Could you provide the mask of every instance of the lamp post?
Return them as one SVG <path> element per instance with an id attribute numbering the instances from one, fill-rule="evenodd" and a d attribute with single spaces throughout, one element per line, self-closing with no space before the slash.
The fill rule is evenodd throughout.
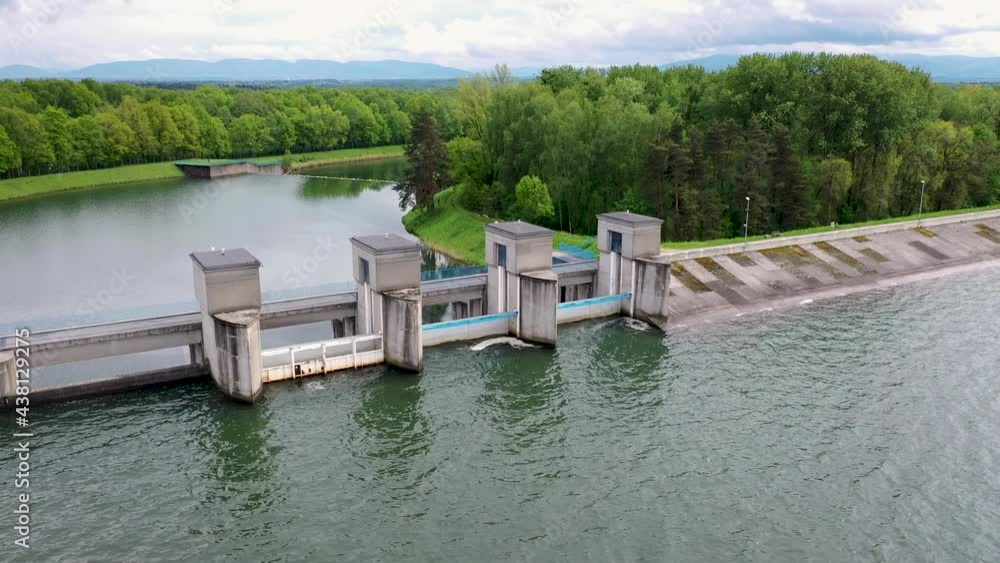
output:
<path id="1" fill-rule="evenodd" d="M 750 205 L 751 199 L 748 195 L 746 198 L 747 205 L 746 210 L 746 217 L 744 227 L 745 232 L 744 235 L 745 240 L 744 245 L 744 252 L 746 251 L 748 243 L 748 227 L 749 223 Z"/>
<path id="2" fill-rule="evenodd" d="M 922 222 L 922 214 L 924 203 L 924 197 L 926 184 L 926 180 L 921 180 L 921 192 L 919 209 L 918 214 L 918 226 L 920 226 Z"/>

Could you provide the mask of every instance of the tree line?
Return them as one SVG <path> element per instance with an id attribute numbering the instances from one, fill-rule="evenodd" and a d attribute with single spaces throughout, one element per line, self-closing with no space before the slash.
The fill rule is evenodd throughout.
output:
<path id="1" fill-rule="evenodd" d="M 386 88 L 322 89 L 307 87 L 258 91 L 205 85 L 189 91 L 93 81 L 30 80 L 0 82 L 0 174 L 5 177 L 97 168 L 187 158 L 230 158 L 363 147 L 403 143 L 409 138 L 413 115 L 424 107 L 432 112 L 447 131 L 450 122 L 458 122 L 447 114 L 446 93 Z"/>
<path id="2" fill-rule="evenodd" d="M 792 53 L 745 56 L 732 68 L 711 74 L 698 66 L 664 70 L 642 65 L 605 69 L 563 67 L 544 70 L 538 82 L 512 83 L 500 74 L 461 82 L 456 103 L 464 134 L 448 143 L 451 174 L 467 207 L 487 215 L 513 218 L 526 213 L 546 225 L 573 232 L 595 232 L 597 213 L 624 209 L 665 218 L 664 238 L 676 241 L 741 236 L 749 196 L 751 233 L 761 234 L 835 222 L 844 223 L 917 213 L 922 181 L 926 181 L 926 210 L 941 210 L 1000 203 L 1000 89 L 994 86 L 937 86 L 926 73 L 872 57 Z M 552 202 L 538 201 L 538 191 L 525 188 L 542 181 Z"/>
<path id="3" fill-rule="evenodd" d="M 1000 87 L 980 85 L 935 85 L 926 73 L 865 55 L 793 54 L 746 56 L 730 69 L 710 73 L 699 67 L 662 69 L 641 65 L 603 69 L 564 67 L 546 69 L 536 81 L 518 82 L 500 65 L 491 74 L 460 81 L 456 89 L 332 88 L 251 89 L 213 86 L 182 90 L 90 81 L 35 80 L 0 82 L 0 175 L 36 174 L 193 157 L 219 158 L 270 155 L 411 142 L 409 154 L 424 172 L 408 174 L 399 197 L 405 206 L 431 207 L 436 190 L 455 184 L 466 208 L 494 217 L 519 218 L 576 233 L 594 232 L 597 213 L 621 209 L 664 217 L 664 238 L 674 240 L 708 239 L 742 234 L 747 196 L 750 200 L 750 231 L 758 234 L 823 224 L 853 222 L 916 213 L 922 181 L 926 181 L 926 210 L 941 210 L 1000 203 Z"/>

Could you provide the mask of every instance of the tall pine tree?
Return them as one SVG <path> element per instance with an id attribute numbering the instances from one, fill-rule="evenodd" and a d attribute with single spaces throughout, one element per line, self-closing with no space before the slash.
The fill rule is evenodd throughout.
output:
<path id="1" fill-rule="evenodd" d="M 398 194 L 400 208 L 404 210 L 414 207 L 420 209 L 433 209 L 435 194 L 449 185 L 451 181 L 448 171 L 449 167 L 447 147 L 440 137 L 435 119 L 429 111 L 422 110 L 416 115 L 413 125 L 411 141 L 405 149 L 408 165 L 403 181 L 394 188 Z"/>

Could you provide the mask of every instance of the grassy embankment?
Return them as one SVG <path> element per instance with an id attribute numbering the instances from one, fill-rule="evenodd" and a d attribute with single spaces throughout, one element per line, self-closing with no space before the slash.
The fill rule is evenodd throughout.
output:
<path id="1" fill-rule="evenodd" d="M 784 238 L 796 236 L 835 232 L 853 228 L 866 227 L 910 221 L 914 221 L 918 219 L 916 215 L 849 224 L 839 225 L 835 227 L 826 226 L 801 229 L 781 233 L 780 238 Z M 706 241 L 666 242 L 662 244 L 663 248 L 669 250 L 688 250 L 706 247 L 721 246 L 744 243 L 744 239 L 740 237 L 727 239 L 721 239 Z M 953 210 L 948 210 L 923 214 L 922 218 L 927 219 L 1000 209 L 1000 205 L 994 205 L 985 207 Z M 767 240 L 767 236 L 750 236 L 749 241 Z"/>
<path id="2" fill-rule="evenodd" d="M 429 247 L 457 259 L 474 264 L 485 264 L 485 225 L 493 220 L 463 208 L 458 203 L 456 190 L 452 187 L 436 195 L 436 208 L 430 212 L 413 210 L 404 216 L 403 222 L 409 232 L 417 236 Z M 554 238 L 554 246 L 564 243 L 582 247 L 589 237 L 562 232 L 556 232 Z M 596 252 L 596 246 L 592 244 L 587 249 Z"/>
<path id="3" fill-rule="evenodd" d="M 342 149 L 338 150 L 296 154 L 292 155 L 292 172 L 335 164 L 400 157 L 404 156 L 404 145 L 393 145 L 392 146 L 364 148 L 356 149 Z M 279 156 L 265 156 L 248 159 L 255 162 L 271 164 L 281 162 L 283 157 Z M 209 163 L 214 161 L 210 159 L 186 159 L 185 162 L 200 163 Z M 215 163 L 225 159 L 215 159 Z"/>
<path id="4" fill-rule="evenodd" d="M 171 162 L 156 163 L 125 166 L 96 170 L 61 173 L 4 180 L 0 180 L 0 201 L 23 198 L 70 190 L 183 177 L 183 173 Z M 358 149 L 346 149 L 293 155 L 293 171 L 339 163 L 357 161 L 397 157 L 403 155 L 403 146 L 389 146 Z M 260 157 L 254 160 L 280 160 L 281 156 Z"/>
<path id="5" fill-rule="evenodd" d="M 442 191 L 436 198 L 437 207 L 431 212 L 412 211 L 403 218 L 404 225 L 412 233 L 420 237 L 427 246 L 461 260 L 481 265 L 485 260 L 485 241 L 484 226 L 491 220 L 463 208 L 458 203 L 454 189 Z M 827 227 L 808 228 L 782 233 L 781 238 L 837 231 L 846 229 L 916 220 L 916 215 L 839 226 L 835 228 Z M 663 243 L 663 249 L 682 250 L 742 243 L 742 238 L 706 241 L 672 242 Z M 979 208 L 925 213 L 923 219 L 1000 209 L 1000 205 Z M 558 232 L 554 236 L 554 245 L 562 243 L 580 246 L 591 237 Z M 749 237 L 751 241 L 764 240 L 764 236 Z M 591 242 L 588 250 L 596 253 L 596 246 Z"/>

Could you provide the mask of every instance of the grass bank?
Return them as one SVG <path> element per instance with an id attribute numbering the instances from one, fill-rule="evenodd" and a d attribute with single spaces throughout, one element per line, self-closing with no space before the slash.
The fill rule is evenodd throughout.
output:
<path id="1" fill-rule="evenodd" d="M 917 215 L 913 215 L 849 224 L 845 224 L 834 227 L 825 226 L 801 229 L 781 233 L 780 238 L 825 233 L 831 233 L 848 229 L 897 223 L 918 220 Z M 669 250 L 690 250 L 700 248 L 738 244 L 744 241 L 744 237 L 721 239 L 706 241 L 666 242 L 662 244 L 663 248 Z M 926 213 L 922 215 L 922 219 L 927 219 L 1000 209 L 1000 205 Z M 750 242 L 769 239 L 764 235 L 748 237 Z"/>
<path id="2" fill-rule="evenodd" d="M 403 222 L 408 231 L 420 238 L 426 246 L 459 260 L 473 264 L 485 264 L 485 225 L 493 220 L 465 209 L 458 203 L 458 194 L 453 187 L 437 194 L 435 210 L 427 211 L 412 210 L 403 217 Z M 554 238 L 554 246 L 564 243 L 582 247 L 590 237 L 562 232 L 556 232 Z M 588 249 L 596 252 L 596 247 L 591 243 Z"/>
<path id="3" fill-rule="evenodd" d="M 427 246 L 460 260 L 475 264 L 483 264 L 485 260 L 485 239 L 484 226 L 493 220 L 463 208 L 458 201 L 458 193 L 452 188 L 439 193 L 436 197 L 436 208 L 431 211 L 411 211 L 402 219 L 408 231 L 421 238 Z M 781 233 L 782 238 L 795 236 L 833 232 L 854 228 L 917 220 L 917 215 L 828 227 L 817 227 L 797 230 Z M 685 250 L 741 243 L 744 238 L 731 238 L 706 241 L 666 242 L 661 245 L 666 250 Z M 554 238 L 555 247 L 563 243 L 578 246 L 587 245 L 587 249 L 596 253 L 596 245 L 591 237 L 556 231 Z M 1000 209 L 1000 205 L 928 213 L 922 214 L 925 219 Z M 766 236 L 752 236 L 749 241 L 766 240 Z"/>
<path id="4" fill-rule="evenodd" d="M 156 163 L 125 166 L 96 170 L 61 173 L 4 180 L 0 180 L 0 201 L 17 199 L 77 189 L 115 185 L 183 177 L 183 173 L 171 162 Z M 402 156 L 404 148 L 400 146 L 390 146 L 307 153 L 293 155 L 293 171 L 348 162 L 390 158 Z M 263 161 L 276 159 L 280 160 L 282 156 L 268 156 L 255 159 Z M 203 158 L 194 160 L 208 162 Z"/>
<path id="5" fill-rule="evenodd" d="M 404 156 L 404 146 L 400 145 L 366 148 L 358 149 L 346 149 L 331 151 L 298 154 L 293 156 L 293 172 L 313 168 L 343 163 L 370 160 L 377 160 Z"/>
<path id="6" fill-rule="evenodd" d="M 125 166 L 98 170 L 82 171 L 0 180 L 0 201 L 17 199 L 70 190 L 93 187 L 182 177 L 183 173 L 171 162 Z"/>

